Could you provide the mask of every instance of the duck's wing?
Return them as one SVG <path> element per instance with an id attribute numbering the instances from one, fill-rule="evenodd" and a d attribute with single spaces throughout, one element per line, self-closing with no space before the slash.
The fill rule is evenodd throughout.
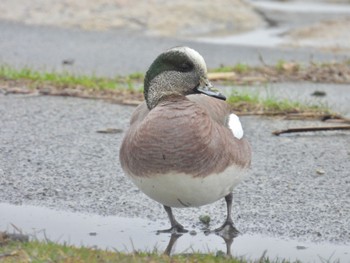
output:
<path id="1" fill-rule="evenodd" d="M 130 126 L 137 125 L 141 122 L 142 122 L 145 117 L 146 117 L 149 112 L 149 110 L 145 101 L 140 104 L 139 104 L 133 113 L 130 120 Z"/>
<path id="2" fill-rule="evenodd" d="M 206 95 L 200 94 L 197 94 L 193 95 L 188 95 L 187 97 L 189 100 L 194 102 L 206 111 L 212 119 L 218 123 L 218 124 L 227 126 L 228 124 L 230 113 L 231 115 L 230 109 L 227 103 L 223 101 Z"/>
<path id="3" fill-rule="evenodd" d="M 243 129 L 241 123 L 239 119 L 235 114 L 231 112 L 229 105 L 225 102 L 221 100 L 204 95 L 191 95 L 187 96 L 188 100 L 195 102 L 199 106 L 205 110 L 212 120 L 216 122 L 219 125 L 216 125 L 217 129 L 217 136 L 212 136 L 218 138 L 219 136 L 224 144 L 218 147 L 224 152 L 226 152 L 222 155 L 230 158 L 231 162 L 239 164 L 244 167 L 250 166 L 251 158 L 251 148 L 249 143 L 243 135 Z M 232 147 L 228 147 L 229 144 Z"/>

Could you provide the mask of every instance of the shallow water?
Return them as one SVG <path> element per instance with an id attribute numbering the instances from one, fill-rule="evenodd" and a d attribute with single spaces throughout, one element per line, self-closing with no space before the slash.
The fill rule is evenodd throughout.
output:
<path id="1" fill-rule="evenodd" d="M 139 251 L 157 251 L 162 252 L 169 248 L 170 234 L 163 234 L 157 235 L 155 231 L 168 227 L 168 221 L 159 221 L 155 222 L 143 219 L 129 218 L 123 218 L 115 216 L 106 216 L 58 211 L 42 207 L 26 206 L 19 206 L 0 203 L 0 231 L 15 231 L 12 224 L 33 238 L 43 240 L 48 239 L 55 242 L 118 250 L 126 252 Z M 340 262 L 350 262 L 350 252 L 346 244 L 318 243 L 320 244 L 256 235 L 241 234 L 234 239 L 230 249 L 233 256 L 251 259 L 258 259 L 266 251 L 266 256 L 272 259 L 279 258 L 294 260 L 298 259 L 304 262 L 318 262 L 322 259 L 340 260 Z M 222 251 L 226 253 L 226 243 L 221 237 L 214 234 L 206 235 L 199 229 L 195 229 L 196 235 L 185 234 L 179 237 L 171 250 L 171 254 L 198 252 L 203 253 Z"/>

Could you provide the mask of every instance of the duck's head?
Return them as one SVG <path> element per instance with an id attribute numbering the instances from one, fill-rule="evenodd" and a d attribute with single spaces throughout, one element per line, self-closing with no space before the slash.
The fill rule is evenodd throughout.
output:
<path id="1" fill-rule="evenodd" d="M 149 109 L 153 108 L 163 99 L 167 97 L 176 95 L 185 96 L 191 94 L 202 93 L 223 100 L 227 99 L 222 94 L 215 90 L 213 88 L 207 77 L 207 68 L 203 57 L 196 51 L 187 47 L 176 47 L 166 51 L 159 55 L 151 65 L 145 76 L 144 85 L 144 94 L 147 105 Z"/>

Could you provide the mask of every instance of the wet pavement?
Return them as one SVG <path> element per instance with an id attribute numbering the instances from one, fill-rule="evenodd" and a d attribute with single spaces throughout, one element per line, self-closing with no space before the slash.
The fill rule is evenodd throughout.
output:
<path id="1" fill-rule="evenodd" d="M 191 235 L 187 233 L 177 238 L 176 242 L 171 246 L 170 241 L 175 238 L 169 234 L 156 235 L 156 231 L 168 223 L 167 221 L 153 221 L 136 218 L 125 218 L 114 216 L 104 216 L 80 213 L 76 213 L 31 206 L 18 206 L 6 204 L 0 204 L 0 210 L 7 211 L 6 215 L 0 213 L 0 229 L 6 229 L 10 232 L 16 227 L 29 234 L 31 239 L 48 240 L 55 242 L 72 244 L 80 246 L 82 245 L 90 247 L 127 252 L 142 251 L 156 251 L 160 253 L 180 254 L 196 252 L 203 253 L 209 252 L 227 254 L 227 248 L 234 257 L 257 260 L 264 254 L 271 259 L 283 258 L 290 261 L 300 260 L 304 262 L 312 262 L 316 259 L 346 262 L 350 255 L 347 245 L 338 245 L 327 242 L 315 243 L 270 237 L 258 235 L 243 234 L 235 238 L 230 246 L 223 238 L 214 234 L 205 235 L 202 230 Z"/>
<path id="2" fill-rule="evenodd" d="M 149 199 L 143 194 L 123 175 L 118 159 L 119 146 L 134 107 L 112 104 L 106 102 L 66 97 L 52 97 L 24 95 L 0 95 L 0 119 L 1 123 L 0 152 L 0 200 L 7 203 L 50 207 L 57 209 L 123 217 L 142 218 L 153 220 L 168 220 L 161 205 Z M 298 134 L 275 137 L 271 131 L 298 126 L 323 125 L 319 122 L 293 121 L 254 117 L 241 117 L 246 137 L 251 141 L 254 153 L 250 176 L 234 191 L 233 217 L 238 229 L 245 234 L 260 234 L 275 237 L 286 237 L 298 240 L 320 242 L 334 242 L 340 244 L 350 243 L 350 161 L 350 143 L 348 131 L 338 131 Z M 193 227 L 197 232 L 200 227 L 199 216 L 207 214 L 211 216 L 212 228 L 221 224 L 225 214 L 225 202 L 221 201 L 199 208 L 175 209 L 176 218 L 187 227 Z M 109 128 L 123 129 L 122 133 L 108 134 L 96 132 Z"/>

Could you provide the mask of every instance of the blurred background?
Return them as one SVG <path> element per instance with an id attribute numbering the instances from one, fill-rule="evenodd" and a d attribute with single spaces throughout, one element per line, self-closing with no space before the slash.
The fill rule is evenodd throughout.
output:
<path id="1" fill-rule="evenodd" d="M 350 45 L 350 0 L 317 0 L 299 1 L 295 0 L 273 1 L 247 0 L 190 1 L 186 0 L 173 1 L 169 0 L 153 0 L 143 1 L 129 0 L 31 0 L 1 0 L 0 5 L 0 19 L 34 25 L 45 25 L 61 27 L 79 28 L 94 31 L 120 29 L 136 31 L 145 35 L 167 36 L 180 38 L 195 39 L 202 41 L 270 46 L 275 44 L 286 46 L 317 47 L 335 52 L 348 52 Z"/>

